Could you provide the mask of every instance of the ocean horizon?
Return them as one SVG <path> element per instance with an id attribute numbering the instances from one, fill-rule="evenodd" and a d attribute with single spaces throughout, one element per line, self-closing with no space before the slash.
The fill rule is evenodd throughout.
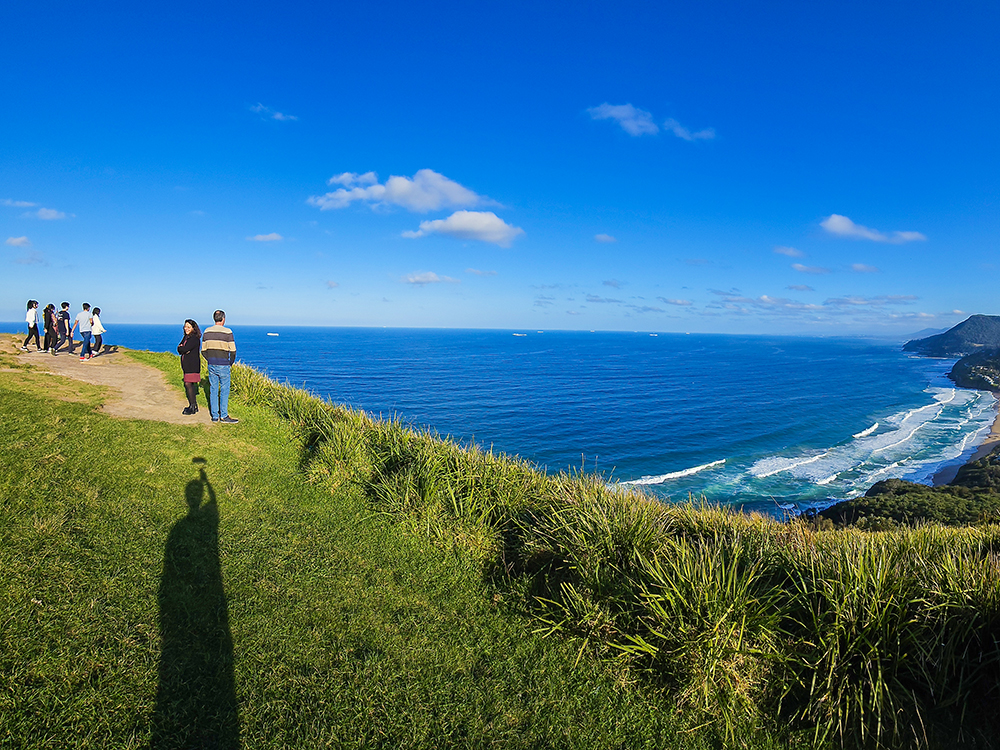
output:
<path id="1" fill-rule="evenodd" d="M 608 481 L 638 487 L 666 502 L 705 497 L 708 501 L 778 515 L 826 505 L 864 493 L 876 481 L 893 477 L 927 483 L 940 468 L 965 461 L 988 433 L 998 404 L 991 393 L 958 388 L 945 377 L 954 360 L 918 358 L 902 352 L 899 340 L 750 335 L 520 330 L 278 327 L 234 325 L 239 360 L 275 378 L 335 402 L 453 438 L 527 459 L 543 470 L 597 471 Z M 105 344 L 172 353 L 181 337 L 180 325 L 116 324 L 109 320 Z M 23 333 L 23 324 L 5 323 L 0 331 Z"/>

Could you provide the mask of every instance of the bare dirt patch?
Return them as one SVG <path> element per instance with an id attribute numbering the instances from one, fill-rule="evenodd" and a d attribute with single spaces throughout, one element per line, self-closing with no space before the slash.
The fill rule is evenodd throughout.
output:
<path id="1" fill-rule="evenodd" d="M 100 410 L 115 417 L 168 422 L 176 424 L 212 424 L 207 408 L 203 408 L 196 415 L 186 416 L 181 413 L 188 403 L 181 390 L 170 386 L 162 372 L 150 366 L 135 362 L 118 352 L 106 352 L 90 360 L 80 361 L 78 355 L 61 352 L 55 355 L 37 352 L 32 347 L 28 352 L 20 351 L 12 336 L 3 342 L 2 350 L 5 355 L 16 355 L 18 364 L 26 363 L 39 370 L 108 388 L 113 395 L 104 402 Z"/>

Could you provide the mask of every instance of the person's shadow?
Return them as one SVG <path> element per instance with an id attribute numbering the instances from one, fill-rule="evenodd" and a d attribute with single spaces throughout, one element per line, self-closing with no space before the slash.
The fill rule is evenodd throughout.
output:
<path id="1" fill-rule="evenodd" d="M 234 750 L 240 747 L 240 723 L 235 686 L 233 648 L 218 550 L 218 511 L 215 493 L 204 468 L 204 458 L 193 461 L 200 464 L 199 478 L 188 482 L 185 493 L 189 513 L 172 527 L 165 547 L 162 576 L 158 597 L 160 618 L 161 652 L 159 666 L 159 679 L 150 750 L 177 748 Z"/>

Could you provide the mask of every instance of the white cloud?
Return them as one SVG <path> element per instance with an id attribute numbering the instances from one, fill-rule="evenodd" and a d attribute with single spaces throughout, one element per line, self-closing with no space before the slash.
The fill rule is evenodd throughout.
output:
<path id="1" fill-rule="evenodd" d="M 460 283 L 460 280 L 445 276 L 439 276 L 433 272 L 415 272 L 407 275 L 401 280 L 405 283 L 417 286 L 423 286 L 434 283 Z"/>
<path id="2" fill-rule="evenodd" d="M 275 111 L 268 107 L 260 103 L 250 107 L 250 111 L 260 114 L 265 117 L 278 121 L 295 121 L 298 119 L 296 116 L 285 114 L 281 112 Z"/>
<path id="3" fill-rule="evenodd" d="M 265 242 L 280 241 L 284 239 L 280 234 L 274 232 L 267 234 L 260 234 L 253 236 L 248 236 L 246 239 L 250 241 Z"/>
<path id="4" fill-rule="evenodd" d="M 692 132 L 688 129 L 680 124 L 677 120 L 670 118 L 664 122 L 663 126 L 667 131 L 671 132 L 676 136 L 686 141 L 705 140 L 713 139 L 715 136 L 715 132 L 713 128 L 707 128 L 696 132 Z"/>
<path id="5" fill-rule="evenodd" d="M 340 184 L 346 187 L 350 187 L 354 185 L 368 185 L 378 183 L 377 173 L 370 171 L 363 174 L 348 172 L 341 173 L 330 178 L 327 182 L 328 185 Z"/>
<path id="6" fill-rule="evenodd" d="M 343 184 L 341 188 L 321 196 L 310 196 L 306 202 L 325 210 L 344 208 L 357 200 L 379 205 L 398 205 L 412 212 L 424 213 L 445 208 L 455 208 L 470 207 L 489 202 L 486 198 L 430 169 L 421 169 L 411 178 L 400 176 L 392 176 L 383 184 L 378 184 L 376 173 L 370 172 L 360 175 L 353 173 L 345 173 L 331 177 L 327 184 Z"/>
<path id="7" fill-rule="evenodd" d="M 608 103 L 604 103 L 599 106 L 588 108 L 588 112 L 594 120 L 612 119 L 616 121 L 625 132 L 633 136 L 640 136 L 646 134 L 655 134 L 659 132 L 659 127 L 653 122 L 652 113 L 637 108 L 629 103 L 622 105 L 612 105 Z"/>
<path id="8" fill-rule="evenodd" d="M 795 263 L 790 266 L 795 270 L 802 273 L 817 274 L 826 274 L 830 272 L 829 269 L 821 267 L 807 266 L 799 263 Z"/>
<path id="9" fill-rule="evenodd" d="M 787 289 L 795 291 L 806 292 L 811 292 L 816 290 L 809 286 L 805 285 L 788 285 Z"/>
<path id="10" fill-rule="evenodd" d="M 776 246 L 774 249 L 774 253 L 784 255 L 790 257 L 803 257 L 805 253 L 793 247 L 781 246 Z"/>
<path id="11" fill-rule="evenodd" d="M 419 238 L 433 233 L 442 234 L 460 239 L 469 239 L 492 243 L 504 247 L 509 246 L 512 241 L 524 233 L 523 229 L 508 224 L 491 212 L 478 212 L 461 210 L 454 213 L 446 219 L 421 222 L 417 231 L 402 232 L 402 236 L 408 238 Z"/>
<path id="12" fill-rule="evenodd" d="M 895 231 L 888 234 L 860 225 L 856 224 L 848 217 L 836 214 L 832 214 L 819 223 L 829 233 L 837 236 L 855 239 L 865 239 L 878 242 L 884 242 L 892 244 L 900 244 L 912 241 L 921 241 L 926 240 L 926 236 L 918 232 L 912 231 Z"/>
<path id="13" fill-rule="evenodd" d="M 566 314 L 571 315 L 580 315 L 582 314 L 578 311 L 572 310 L 568 310 L 567 309 Z"/>
<path id="14" fill-rule="evenodd" d="M 858 263 L 854 263 L 851 267 L 853 271 L 861 273 L 878 273 L 881 271 L 877 267 L 871 266 L 864 264 Z"/>
<path id="15" fill-rule="evenodd" d="M 54 209 L 44 208 L 39 208 L 37 212 L 34 215 L 43 220 L 58 220 L 67 218 L 67 215 L 63 212 Z"/>
<path id="16" fill-rule="evenodd" d="M 609 279 L 611 280 L 606 280 L 602 282 L 603 285 L 617 289 L 620 289 L 624 284 L 616 279 Z"/>
<path id="17" fill-rule="evenodd" d="M 657 297 L 657 299 L 667 304 L 678 306 L 689 306 L 693 304 L 690 300 L 682 299 L 674 299 L 662 297 Z"/>
<path id="18" fill-rule="evenodd" d="M 30 239 L 26 236 L 19 237 L 10 237 L 6 239 L 5 244 L 10 246 L 19 247 L 27 247 L 31 245 Z"/>
<path id="19" fill-rule="evenodd" d="M 617 242 L 616 238 L 610 235 L 601 233 L 594 236 L 595 241 L 602 243 L 613 243 Z"/>
<path id="20" fill-rule="evenodd" d="M 20 201 L 8 199 L 0 199 L 0 205 L 11 207 L 16 207 L 23 208 L 34 207 L 39 204 L 31 202 L 25 201 Z"/>
<path id="21" fill-rule="evenodd" d="M 327 280 L 326 283 L 327 288 L 332 289 L 339 287 L 339 283 L 336 282 L 331 280 Z"/>
<path id="22" fill-rule="evenodd" d="M 472 268 L 468 268 L 464 271 L 467 273 L 479 276 L 494 276 L 498 275 L 498 272 L 494 270 L 486 271 Z"/>

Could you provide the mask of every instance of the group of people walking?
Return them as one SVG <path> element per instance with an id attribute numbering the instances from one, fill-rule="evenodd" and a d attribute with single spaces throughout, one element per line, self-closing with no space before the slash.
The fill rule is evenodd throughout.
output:
<path id="1" fill-rule="evenodd" d="M 236 348 L 233 332 L 225 326 L 226 318 L 224 310 L 216 310 L 213 314 L 214 324 L 202 332 L 194 319 L 186 319 L 183 326 L 184 335 L 176 350 L 180 355 L 184 383 L 188 405 L 182 412 L 185 416 L 198 413 L 197 395 L 201 377 L 201 357 L 207 361 L 209 384 L 209 409 L 212 421 L 235 425 L 239 420 L 230 416 L 228 412 L 228 405 L 231 383 L 231 366 L 235 362 Z"/>
<path id="2" fill-rule="evenodd" d="M 185 416 L 198 413 L 197 395 L 201 379 L 201 358 L 206 359 L 209 382 L 209 410 L 213 422 L 236 424 L 239 420 L 228 415 L 228 406 L 231 384 L 231 369 L 236 357 L 236 347 L 233 332 L 225 326 L 226 318 L 224 310 L 216 310 L 213 314 L 214 324 L 202 332 L 195 320 L 186 319 L 183 326 L 184 336 L 178 345 L 188 406 L 182 411 Z M 53 303 L 40 310 L 38 300 L 28 300 L 26 318 L 28 332 L 21 349 L 28 352 L 28 343 L 33 339 L 38 352 L 57 354 L 68 341 L 67 351 L 72 354 L 74 350 L 74 334 L 79 331 L 82 341 L 80 360 L 86 361 L 100 354 L 106 330 L 100 319 L 101 309 L 84 302 L 74 320 L 69 313 L 70 303 L 64 301 L 57 312 Z M 44 330 L 44 344 L 39 336 Z"/>
<path id="3" fill-rule="evenodd" d="M 97 307 L 91 308 L 90 303 L 83 303 L 71 326 L 70 302 L 61 302 L 61 308 L 57 311 L 54 304 L 50 303 L 40 312 L 38 300 L 28 300 L 26 316 L 27 335 L 20 349 L 27 352 L 29 343 L 33 338 L 38 352 L 56 354 L 68 342 L 67 352 L 73 354 L 75 345 L 74 334 L 78 329 L 82 340 L 80 361 L 88 360 L 100 354 L 103 344 L 103 335 L 106 331 L 100 319 L 101 310 Z M 44 330 L 44 344 L 40 339 L 40 334 Z"/>

